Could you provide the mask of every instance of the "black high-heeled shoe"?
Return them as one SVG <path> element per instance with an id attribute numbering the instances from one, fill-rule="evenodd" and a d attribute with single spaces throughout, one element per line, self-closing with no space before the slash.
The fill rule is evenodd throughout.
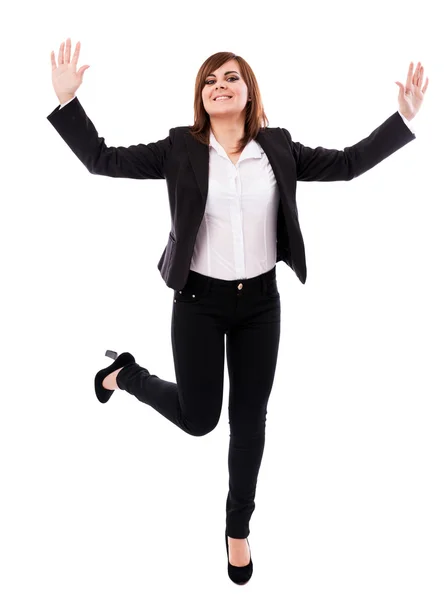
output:
<path id="1" fill-rule="evenodd" d="M 95 392 L 98 399 L 101 403 L 106 403 L 114 392 L 114 390 L 109 390 L 103 387 L 102 383 L 104 378 L 115 370 L 128 365 L 135 363 L 135 359 L 130 353 L 126 352 L 119 355 L 115 352 L 107 349 L 105 355 L 116 360 L 111 365 L 101 370 L 96 374 L 94 384 L 95 382 Z"/>
<path id="2" fill-rule="evenodd" d="M 229 559 L 228 537 L 226 529 L 225 535 L 225 539 L 226 547 L 228 562 L 228 573 L 229 577 L 233 582 L 237 584 L 242 585 L 246 584 L 250 579 L 252 575 L 253 571 L 253 564 L 251 556 L 250 561 L 247 565 L 241 567 L 237 567 L 230 564 Z M 250 550 L 250 544 L 247 538 L 247 542 Z"/>

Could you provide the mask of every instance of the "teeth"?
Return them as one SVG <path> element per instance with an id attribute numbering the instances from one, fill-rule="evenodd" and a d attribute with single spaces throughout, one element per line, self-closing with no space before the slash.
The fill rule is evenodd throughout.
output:
<path id="1" fill-rule="evenodd" d="M 216 97 L 215 101 L 227 99 L 230 99 L 230 97 L 226 96 L 222 96 L 217 98 Z"/>

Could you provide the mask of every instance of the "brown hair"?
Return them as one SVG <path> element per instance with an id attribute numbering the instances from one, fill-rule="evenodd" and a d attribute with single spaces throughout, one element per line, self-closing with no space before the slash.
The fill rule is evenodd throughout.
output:
<path id="1" fill-rule="evenodd" d="M 248 89 L 248 97 L 252 99 L 246 103 L 245 133 L 244 136 L 240 141 L 238 152 L 242 151 L 249 141 L 255 138 L 260 130 L 268 126 L 269 122 L 264 111 L 260 93 L 256 78 L 251 68 L 248 64 L 242 57 L 230 52 L 218 52 L 207 58 L 200 68 L 196 77 L 195 85 L 194 104 L 194 125 L 190 127 L 190 133 L 198 141 L 208 145 L 210 137 L 210 118 L 204 107 L 202 99 L 202 90 L 209 73 L 217 69 L 230 59 L 236 59 L 240 67 L 240 73 L 246 84 Z"/>

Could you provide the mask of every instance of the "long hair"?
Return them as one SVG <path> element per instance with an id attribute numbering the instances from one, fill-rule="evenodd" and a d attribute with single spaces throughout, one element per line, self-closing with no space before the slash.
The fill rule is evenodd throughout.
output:
<path id="1" fill-rule="evenodd" d="M 255 138 L 260 130 L 268 126 L 269 122 L 265 114 L 257 81 L 252 69 L 242 57 L 230 52 L 218 52 L 207 58 L 200 68 L 196 77 L 195 85 L 194 104 L 194 125 L 190 127 L 190 132 L 195 139 L 207 145 L 209 144 L 210 138 L 210 118 L 204 107 L 202 99 L 202 91 L 209 73 L 217 69 L 230 59 L 235 59 L 239 62 L 240 73 L 248 88 L 248 97 L 252 101 L 247 101 L 244 136 L 240 141 L 237 151 L 241 152 L 250 140 Z"/>

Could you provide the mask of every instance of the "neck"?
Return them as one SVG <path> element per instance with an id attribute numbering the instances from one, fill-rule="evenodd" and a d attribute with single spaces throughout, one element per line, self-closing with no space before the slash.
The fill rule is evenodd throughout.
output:
<path id="1" fill-rule="evenodd" d="M 217 140 L 225 149 L 229 147 L 229 150 L 235 150 L 245 133 L 245 122 L 244 115 L 241 117 L 237 117 L 232 119 L 222 118 L 220 119 L 212 117 L 210 121 L 211 130 Z"/>

